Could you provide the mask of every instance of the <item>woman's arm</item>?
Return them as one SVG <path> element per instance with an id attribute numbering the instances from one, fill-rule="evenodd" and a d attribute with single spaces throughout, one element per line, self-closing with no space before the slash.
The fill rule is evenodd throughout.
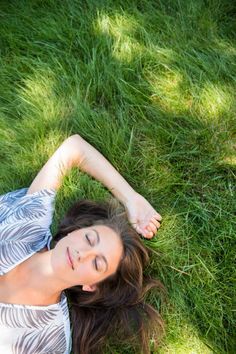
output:
<path id="1" fill-rule="evenodd" d="M 43 167 L 35 178 L 28 190 L 27 194 L 46 188 L 58 189 L 60 187 L 62 178 L 71 168 L 76 166 L 93 177 L 107 187 L 118 200 L 126 207 L 129 218 L 135 229 L 145 237 L 152 237 L 155 233 L 160 225 L 161 216 L 157 213 L 147 201 L 147 200 L 137 193 L 105 158 L 104 156 L 77 134 L 75 134 L 65 140 Z"/>

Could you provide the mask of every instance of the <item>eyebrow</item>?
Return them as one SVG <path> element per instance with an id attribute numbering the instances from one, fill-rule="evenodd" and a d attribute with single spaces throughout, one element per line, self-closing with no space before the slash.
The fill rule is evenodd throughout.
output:
<path id="1" fill-rule="evenodd" d="M 101 255 L 101 257 L 104 261 L 106 265 L 106 270 L 105 270 L 106 272 L 108 268 L 108 264 L 107 260 L 104 255 Z M 92 230 L 96 233 L 97 239 L 97 243 L 101 242 L 100 241 L 100 236 L 97 230 L 93 229 Z"/>

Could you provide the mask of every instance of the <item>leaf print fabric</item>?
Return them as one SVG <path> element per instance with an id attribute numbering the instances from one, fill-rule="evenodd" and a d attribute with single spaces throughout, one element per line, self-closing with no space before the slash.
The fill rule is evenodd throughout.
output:
<path id="1" fill-rule="evenodd" d="M 27 187 L 14 192 L 10 192 L 0 197 L 0 275 L 4 274 L 28 258 L 41 249 L 46 245 L 48 245 L 52 238 L 50 230 L 54 208 L 53 202 L 57 191 L 45 189 L 31 194 L 27 194 Z"/>
<path id="2" fill-rule="evenodd" d="M 54 208 L 54 202 L 56 191 L 46 189 L 27 195 L 27 187 L 0 196 L 0 276 L 5 274 L 38 251 L 45 247 L 49 248 L 52 237 L 50 230 Z M 69 354 L 71 350 L 71 332 L 67 299 L 63 291 L 59 303 L 46 306 L 38 306 L 0 303 L 0 353 L 9 354 L 44 354 L 48 353 L 59 354 Z"/>

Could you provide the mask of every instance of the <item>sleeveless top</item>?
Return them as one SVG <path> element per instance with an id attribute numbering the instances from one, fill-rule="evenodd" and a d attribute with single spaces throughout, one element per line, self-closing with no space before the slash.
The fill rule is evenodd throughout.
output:
<path id="1" fill-rule="evenodd" d="M 0 276 L 5 274 L 25 260 L 46 246 L 49 250 L 52 237 L 50 230 L 54 208 L 54 202 L 56 191 L 52 189 L 46 189 L 27 195 L 27 188 L 22 188 L 0 196 Z M 70 326 L 68 305 L 66 295 L 62 291 L 60 302 L 46 306 L 38 306 L 0 303 L 0 353 L 9 354 L 69 354 L 71 350 L 71 330 Z"/>

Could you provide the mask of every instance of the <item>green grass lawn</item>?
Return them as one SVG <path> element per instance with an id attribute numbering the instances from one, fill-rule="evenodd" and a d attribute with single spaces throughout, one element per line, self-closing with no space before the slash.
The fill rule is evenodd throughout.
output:
<path id="1" fill-rule="evenodd" d="M 155 250 L 148 272 L 162 281 L 168 290 L 168 302 L 161 305 L 154 295 L 150 299 L 160 310 L 166 323 L 166 334 L 159 352 L 163 354 L 181 354 L 236 353 L 234 303 L 235 296 L 235 226 L 236 118 L 235 90 L 236 72 L 235 20 L 236 6 L 230 0 L 168 0 L 118 1 L 35 0 L 7 1 L 1 0 L 0 5 L 0 154 L 1 158 L 0 179 L 0 193 L 28 186 L 42 165 L 65 138 L 73 133 L 78 133 L 101 151 L 138 192 L 142 193 L 163 216 L 163 225 L 155 239 L 145 242 Z M 54 227 L 66 208 L 77 198 L 104 199 L 109 194 L 100 184 L 83 174 L 74 170 L 66 178 L 58 196 Z M 125 346 L 110 352 L 122 354 L 134 352 Z"/>

